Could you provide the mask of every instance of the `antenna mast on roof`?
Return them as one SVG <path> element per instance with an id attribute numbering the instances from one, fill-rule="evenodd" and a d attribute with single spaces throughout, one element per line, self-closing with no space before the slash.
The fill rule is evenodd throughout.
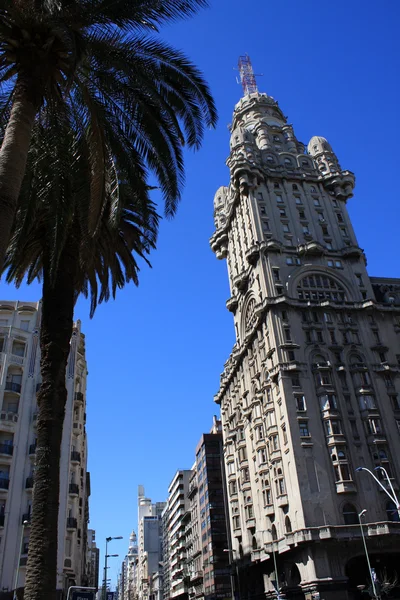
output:
<path id="1" fill-rule="evenodd" d="M 240 81 L 245 95 L 246 95 L 258 92 L 256 80 L 256 76 L 259 76 L 263 74 L 256 75 L 253 70 L 251 61 L 249 56 L 246 54 L 239 57 L 238 66 L 240 77 Z"/>

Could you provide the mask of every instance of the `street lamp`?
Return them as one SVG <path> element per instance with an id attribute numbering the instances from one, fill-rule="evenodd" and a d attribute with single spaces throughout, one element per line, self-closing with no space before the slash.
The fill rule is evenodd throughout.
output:
<path id="1" fill-rule="evenodd" d="M 107 590 L 107 570 L 108 568 L 107 563 L 107 559 L 110 557 L 116 557 L 119 555 L 117 554 L 109 555 L 108 552 L 108 543 L 113 540 L 119 540 L 124 538 L 121 536 L 111 536 L 106 538 L 105 556 L 104 571 L 103 592 L 102 597 L 103 595 L 103 600 L 106 600 Z"/>
<path id="2" fill-rule="evenodd" d="M 241 599 L 240 580 L 237 560 L 234 561 L 235 566 L 236 576 L 237 586 L 238 600 L 242 600 Z M 222 551 L 229 553 L 229 563 L 232 568 L 233 556 L 236 553 L 238 553 L 237 550 L 233 549 L 225 549 Z M 231 580 L 232 594 L 234 594 L 236 590 L 233 585 L 234 581 L 234 579 L 232 575 L 232 570 L 231 572 Z"/>
<path id="3" fill-rule="evenodd" d="M 377 599 L 377 597 L 374 579 L 371 568 L 370 560 L 369 557 L 365 538 L 363 529 L 363 525 L 361 519 L 366 513 L 368 509 L 363 509 L 358 515 L 358 516 L 361 532 L 364 548 L 370 577 L 371 581 L 374 598 Z"/>
<path id="4" fill-rule="evenodd" d="M 24 520 L 22 524 L 22 529 L 20 541 L 19 552 L 17 562 L 15 577 L 14 587 L 13 600 L 17 600 L 18 598 L 17 593 L 18 579 L 19 575 L 20 563 L 22 552 L 23 543 L 25 527 L 29 524 L 29 521 L 25 520 Z"/>
<path id="5" fill-rule="evenodd" d="M 400 504 L 398 499 L 393 488 L 390 478 L 386 470 L 383 467 L 379 466 L 374 469 L 379 470 L 383 472 L 385 477 L 389 484 L 392 493 L 390 494 L 386 488 L 382 484 L 376 476 L 368 469 L 364 467 L 359 467 L 355 469 L 359 472 L 365 471 L 376 481 L 381 488 L 395 505 L 400 519 Z"/>

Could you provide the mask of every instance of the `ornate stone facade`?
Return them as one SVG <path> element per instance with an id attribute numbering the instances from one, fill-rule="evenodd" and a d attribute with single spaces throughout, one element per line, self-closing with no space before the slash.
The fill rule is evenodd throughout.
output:
<path id="1" fill-rule="evenodd" d="M 227 307 L 234 319 L 236 342 L 221 377 L 220 389 L 215 398 L 221 409 L 233 554 L 242 599 L 275 596 L 274 581 L 292 598 L 316 598 L 321 591 L 324 599 L 352 597 L 357 585 L 368 583 L 363 559 L 358 513 L 367 508 L 366 534 L 373 567 L 391 569 L 390 552 L 400 547 L 400 527 L 397 512 L 367 473 L 356 473 L 357 466 L 386 468 L 396 489 L 400 478 L 400 404 L 398 399 L 400 350 L 400 280 L 370 278 L 345 205 L 353 193 L 354 175 L 341 167 L 329 143 L 322 137 L 313 137 L 305 150 L 274 99 L 259 92 L 244 96 L 235 107 L 231 129 L 230 152 L 227 162 L 230 172 L 230 186 L 219 188 L 214 199 L 216 231 L 209 242 L 218 259 L 226 258 L 231 292 Z"/>

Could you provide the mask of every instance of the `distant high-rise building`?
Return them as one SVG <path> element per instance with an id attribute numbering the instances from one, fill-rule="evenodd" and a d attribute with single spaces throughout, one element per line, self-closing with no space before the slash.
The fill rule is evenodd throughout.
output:
<path id="1" fill-rule="evenodd" d="M 86 569 L 86 578 L 85 585 L 91 587 L 97 588 L 99 584 L 99 548 L 97 548 L 95 538 L 95 531 L 90 529 L 89 529 L 87 533 L 87 546 Z"/>
<path id="2" fill-rule="evenodd" d="M 0 570 L 0 590 L 12 591 L 16 576 L 19 588 L 24 586 L 28 550 L 35 463 L 37 406 L 36 396 L 40 386 L 40 349 L 39 345 L 41 306 L 39 302 L 4 302 L 0 303 Z M 89 475 L 87 471 L 87 444 L 85 427 L 87 366 L 85 356 L 85 338 L 81 331 L 80 320 L 74 324 L 67 368 L 66 386 L 68 391 L 61 450 L 58 532 L 57 589 L 64 590 L 70 585 L 81 585 L 85 578 L 88 507 L 87 501 L 90 490 Z M 22 551 L 20 555 L 21 539 Z"/>
<path id="3" fill-rule="evenodd" d="M 225 482 L 221 422 L 214 417 L 214 422 L 210 433 L 203 434 L 196 448 L 196 461 L 192 470 L 187 494 L 189 501 L 188 513 L 185 517 L 186 526 L 185 537 L 187 572 L 187 583 L 189 599 L 214 599 L 231 598 L 232 594 L 226 504 L 224 492 Z"/>
<path id="4" fill-rule="evenodd" d="M 137 592 L 139 600 L 149 600 L 151 589 L 151 579 L 154 574 L 159 572 L 162 559 L 162 521 L 161 516 L 165 506 L 165 502 L 152 503 L 150 499 L 145 497 L 144 487 L 140 485 L 138 489 L 138 550 L 137 573 Z"/>
<path id="5" fill-rule="evenodd" d="M 239 575 L 239 585 L 247 598 L 274 597 L 278 586 L 291 598 L 344 599 L 357 592 L 357 586 L 370 584 L 361 537 L 359 515 L 365 508 L 365 532 L 371 563 L 378 579 L 394 577 L 399 558 L 400 525 L 397 507 L 366 471 L 357 473 L 358 466 L 367 467 L 390 493 L 397 492 L 400 480 L 400 280 L 368 276 L 364 251 L 359 247 L 346 204 L 353 194 L 354 174 L 342 168 L 330 144 L 322 137 L 313 137 L 306 148 L 298 139 L 275 99 L 257 91 L 253 75 L 245 95 L 235 107 L 231 128 L 229 157 L 230 183 L 216 192 L 214 204 L 215 231 L 210 245 L 218 258 L 226 258 L 231 292 L 226 308 L 233 313 L 236 341 L 221 378 L 220 389 L 215 399 L 221 408 L 232 539 L 231 559 Z M 378 176 L 371 162 L 371 176 Z M 246 84 L 248 69 L 241 78 Z"/>
<path id="6" fill-rule="evenodd" d="M 191 470 L 178 470 L 170 483 L 168 490 L 168 515 L 167 526 L 168 548 L 168 557 L 164 557 L 168 564 L 169 574 L 168 573 L 169 585 L 169 598 L 183 600 L 187 598 L 187 584 L 185 576 L 185 562 L 186 558 L 185 539 L 185 516 L 189 507 L 188 493 Z"/>

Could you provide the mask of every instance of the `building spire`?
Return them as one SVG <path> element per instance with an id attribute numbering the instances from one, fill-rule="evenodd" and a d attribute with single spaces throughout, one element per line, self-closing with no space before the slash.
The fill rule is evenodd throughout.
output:
<path id="1" fill-rule="evenodd" d="M 245 95 L 247 95 L 258 92 L 256 80 L 256 76 L 254 73 L 251 61 L 249 56 L 246 54 L 239 57 L 238 66 L 240 77 L 241 84 Z"/>

